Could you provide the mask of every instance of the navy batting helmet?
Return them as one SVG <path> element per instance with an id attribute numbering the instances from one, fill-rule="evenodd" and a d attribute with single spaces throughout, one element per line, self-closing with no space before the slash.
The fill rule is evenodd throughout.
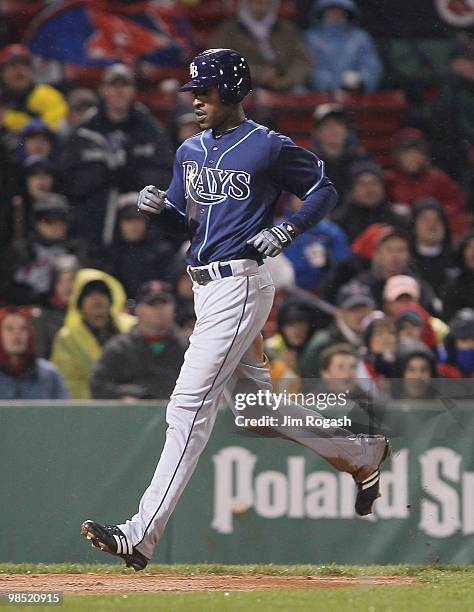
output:
<path id="1" fill-rule="evenodd" d="M 210 49 L 201 53 L 194 58 L 190 64 L 190 72 L 191 80 L 182 87 L 180 91 L 185 91 L 217 85 L 221 101 L 227 104 L 235 104 L 241 102 L 246 95 L 250 92 L 252 87 L 250 71 L 246 59 L 239 53 L 230 49 Z"/>

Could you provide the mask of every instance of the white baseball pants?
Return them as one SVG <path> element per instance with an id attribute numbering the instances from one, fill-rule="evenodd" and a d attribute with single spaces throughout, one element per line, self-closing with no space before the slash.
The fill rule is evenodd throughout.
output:
<path id="1" fill-rule="evenodd" d="M 235 409 L 233 394 L 240 381 L 246 380 L 259 389 L 271 390 L 269 370 L 254 342 L 266 322 L 273 302 L 274 288 L 271 277 L 264 264 L 260 266 L 254 261 L 245 259 L 228 262 L 232 267 L 233 276 L 220 278 L 217 264 L 211 264 L 208 268 L 214 280 L 205 285 L 193 284 L 197 320 L 181 370 L 167 408 L 166 418 L 168 426 L 164 448 L 150 484 L 142 496 L 137 513 L 129 520 L 118 526 L 130 541 L 141 553 L 150 558 L 185 487 L 191 477 L 212 430 L 216 417 L 220 398 L 223 392 L 235 414 L 240 413 Z M 346 432 L 325 430 L 299 433 L 275 427 L 275 435 L 294 440 L 316 452 L 338 469 L 356 475 L 360 481 L 377 468 L 385 450 L 384 438 L 356 436 Z M 286 413 L 296 417 L 315 413 L 299 406 L 287 406 Z M 286 410 L 272 411 L 269 405 L 270 415 L 282 417 Z"/>

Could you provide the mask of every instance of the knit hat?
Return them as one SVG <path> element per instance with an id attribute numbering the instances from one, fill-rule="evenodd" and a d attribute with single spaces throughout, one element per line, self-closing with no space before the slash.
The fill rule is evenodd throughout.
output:
<path id="1" fill-rule="evenodd" d="M 350 183 L 352 187 L 357 179 L 363 174 L 369 173 L 375 176 L 383 183 L 385 181 L 382 169 L 377 163 L 370 160 L 362 160 L 354 162 L 349 169 Z"/>
<path id="2" fill-rule="evenodd" d="M 393 237 L 399 237 L 409 242 L 404 232 L 399 229 L 389 225 L 381 223 L 376 223 L 369 226 L 360 234 L 356 238 L 351 245 L 353 253 L 365 259 L 371 259 L 376 249 L 387 239 Z"/>

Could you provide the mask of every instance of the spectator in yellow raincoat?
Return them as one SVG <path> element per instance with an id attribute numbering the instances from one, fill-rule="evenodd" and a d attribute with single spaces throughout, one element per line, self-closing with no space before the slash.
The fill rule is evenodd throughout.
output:
<path id="1" fill-rule="evenodd" d="M 63 377 L 71 399 L 87 399 L 91 398 L 90 379 L 93 365 L 101 355 L 104 343 L 116 334 L 129 331 L 137 322 L 136 317 L 123 312 L 126 301 L 126 294 L 121 284 L 113 277 L 99 270 L 85 268 L 77 273 L 71 299 L 63 326 L 56 335 L 54 340 L 51 361 L 56 365 Z"/>

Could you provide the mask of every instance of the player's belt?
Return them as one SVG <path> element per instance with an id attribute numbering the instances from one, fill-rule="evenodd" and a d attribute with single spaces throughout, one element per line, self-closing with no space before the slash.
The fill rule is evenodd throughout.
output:
<path id="1" fill-rule="evenodd" d="M 194 267 L 188 266 L 187 271 L 192 280 L 200 285 L 205 285 L 211 281 L 232 276 L 234 275 L 234 271 L 229 263 L 215 263 L 208 266 L 198 267 Z M 258 260 L 256 265 L 260 266 L 263 264 L 263 260 Z"/>
<path id="2" fill-rule="evenodd" d="M 210 270 L 206 267 L 195 267 L 197 268 L 189 267 L 188 272 L 192 280 L 201 285 L 205 285 L 209 282 L 218 278 L 223 278 L 228 277 L 234 275 L 230 264 L 219 264 L 217 269 L 219 276 L 211 276 Z"/>

